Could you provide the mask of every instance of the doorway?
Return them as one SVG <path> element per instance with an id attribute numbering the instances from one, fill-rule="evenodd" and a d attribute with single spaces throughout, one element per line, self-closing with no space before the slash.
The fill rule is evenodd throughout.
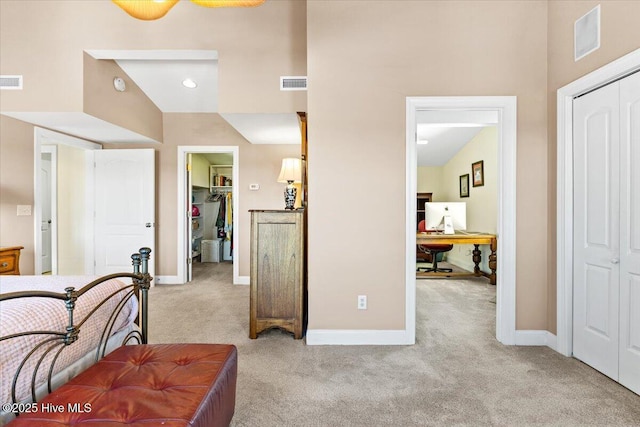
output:
<path id="1" fill-rule="evenodd" d="M 239 199 L 238 189 L 239 165 L 239 146 L 178 146 L 178 234 L 178 246 L 177 257 L 178 273 L 174 283 L 184 284 L 191 280 L 193 258 L 202 257 L 201 248 L 205 235 L 194 231 L 199 230 L 201 225 L 205 225 L 205 218 L 197 218 L 197 228 L 195 228 L 192 207 L 195 198 L 193 193 L 192 178 L 189 168 L 189 157 L 195 155 L 227 155 L 229 160 L 223 169 L 212 172 L 218 175 L 218 180 L 226 178 L 226 182 L 211 181 L 212 175 L 208 174 L 208 186 L 197 185 L 205 191 L 198 191 L 198 202 L 196 206 L 199 211 L 206 208 L 206 201 L 211 193 L 224 193 L 225 200 L 231 200 L 231 213 L 233 228 L 230 234 L 231 240 L 224 240 L 220 248 L 222 259 L 233 262 L 233 284 L 248 284 L 239 275 L 238 247 L 239 223 L 238 219 Z M 232 198 L 226 199 L 228 193 L 232 194 Z M 203 193 L 207 196 L 201 200 Z M 231 250 L 234 255 L 228 256 Z"/>
<path id="2" fill-rule="evenodd" d="M 418 121 L 417 117 L 420 111 L 432 111 L 449 112 L 458 111 L 481 112 L 493 112 L 497 113 L 498 143 L 498 249 L 496 303 L 496 339 L 502 343 L 509 345 L 516 344 L 515 321 L 515 300 L 516 278 L 515 271 L 516 213 L 516 172 L 516 97 L 407 97 L 406 157 L 406 237 L 406 321 L 405 340 L 410 344 L 415 343 L 416 301 L 415 253 L 416 244 L 415 227 L 416 222 L 417 162 L 416 130 Z"/>
<path id="3" fill-rule="evenodd" d="M 558 235 L 557 247 L 558 257 L 557 290 L 557 351 L 566 356 L 576 355 L 575 330 L 576 314 L 575 310 L 576 292 L 580 293 L 580 283 L 576 284 L 579 279 L 574 267 L 581 257 L 580 252 L 574 243 L 576 236 L 575 228 L 585 213 L 581 210 L 578 216 L 574 207 L 575 199 L 580 196 L 574 187 L 582 181 L 574 178 L 579 168 L 574 163 L 574 152 L 579 148 L 575 139 L 579 136 L 573 127 L 576 110 L 576 98 L 585 94 L 596 93 L 598 88 L 604 88 L 610 83 L 620 81 L 623 77 L 640 71 L 640 49 L 631 53 L 593 72 L 558 90 L 558 160 L 557 207 Z M 637 366 L 624 384 L 637 393 L 640 388 L 640 373 L 637 360 L 640 354 L 640 345 L 638 338 L 637 322 L 630 322 L 631 317 L 638 316 L 638 308 L 640 301 L 629 294 L 637 279 L 633 279 L 637 274 L 620 281 L 620 291 L 627 291 L 626 296 L 621 292 L 606 295 L 628 303 L 619 305 L 621 317 L 617 317 L 616 321 L 620 326 L 620 343 L 615 353 L 621 356 L 635 358 L 631 366 Z M 637 256 L 637 250 L 630 244 L 629 239 L 632 233 L 620 229 L 621 246 L 615 256 L 606 256 L 607 266 L 616 274 L 624 272 L 624 264 L 629 265 L 629 257 Z M 633 220 L 632 212 L 637 215 L 632 206 L 620 204 L 620 208 L 626 218 Z M 637 156 L 637 151 L 627 151 L 619 155 L 627 159 L 626 165 L 634 165 L 633 155 Z M 624 175 L 626 167 L 620 167 L 620 185 L 631 183 L 630 175 Z M 628 114 L 621 111 L 620 117 L 631 118 L 631 106 L 638 106 L 638 101 L 626 103 L 629 108 Z M 638 128 L 628 124 L 622 127 L 621 143 L 624 143 L 624 133 L 628 130 Z M 590 270 L 603 272 L 604 266 L 592 265 Z M 595 290 L 597 286 L 603 286 L 601 281 L 592 282 L 591 290 Z M 619 192 L 622 203 L 630 192 Z M 624 96 L 625 91 L 613 91 Z M 624 220 L 619 223 L 624 226 Z M 598 319 L 591 317 L 590 321 Z M 614 178 L 618 175 L 610 175 Z"/>
<path id="4" fill-rule="evenodd" d="M 41 151 L 41 234 L 42 249 L 41 252 L 41 266 L 42 274 L 57 274 L 57 146 L 42 146 Z"/>
<path id="5" fill-rule="evenodd" d="M 47 197 L 45 187 L 51 186 L 51 242 L 51 273 L 61 275 L 90 275 L 94 272 L 93 255 L 93 220 L 92 189 L 83 183 L 93 181 L 93 159 L 92 150 L 101 149 L 101 145 L 35 126 L 34 138 L 34 275 L 40 275 L 46 272 L 47 268 L 43 268 L 43 262 L 48 262 L 46 253 L 49 243 L 43 248 L 43 238 L 47 241 L 48 237 L 43 231 L 44 223 L 48 225 L 47 209 L 43 207 L 43 198 Z M 43 155 L 46 163 L 47 155 L 51 160 L 51 178 L 48 184 L 43 181 Z M 69 187 L 68 183 L 81 185 L 84 189 L 79 193 Z M 73 233 L 77 238 L 69 238 Z"/>

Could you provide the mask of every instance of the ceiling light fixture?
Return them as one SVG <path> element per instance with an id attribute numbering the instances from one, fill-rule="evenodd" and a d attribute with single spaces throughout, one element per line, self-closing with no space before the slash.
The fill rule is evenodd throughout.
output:
<path id="1" fill-rule="evenodd" d="M 197 83 L 193 80 L 191 78 L 187 78 L 182 81 L 182 85 L 187 88 L 193 89 L 197 87 Z"/>
<path id="2" fill-rule="evenodd" d="M 419 139 L 418 141 L 417 139 L 417 144 L 420 145 L 425 145 L 429 143 L 429 141 L 427 140 Z"/>
<path id="3" fill-rule="evenodd" d="M 179 0 L 111 0 L 132 17 L 142 20 L 155 20 L 164 16 Z M 206 7 L 252 7 L 259 6 L 267 0 L 190 0 L 195 4 Z"/>

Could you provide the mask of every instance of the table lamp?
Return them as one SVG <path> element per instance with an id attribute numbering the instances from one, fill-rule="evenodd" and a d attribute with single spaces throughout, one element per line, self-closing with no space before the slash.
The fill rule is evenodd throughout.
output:
<path id="1" fill-rule="evenodd" d="M 286 158 L 282 160 L 282 165 L 280 173 L 276 182 L 287 183 L 284 193 L 285 203 L 285 209 L 293 210 L 295 203 L 297 191 L 293 184 L 301 182 L 301 161 L 297 158 Z"/>

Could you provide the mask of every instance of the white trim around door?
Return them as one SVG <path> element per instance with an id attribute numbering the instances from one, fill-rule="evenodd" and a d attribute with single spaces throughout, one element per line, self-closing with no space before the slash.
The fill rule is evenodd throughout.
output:
<path id="1" fill-rule="evenodd" d="M 640 48 L 557 90 L 557 248 L 557 274 L 556 278 L 557 292 L 557 352 L 570 357 L 573 353 L 573 240 L 573 135 L 573 102 L 574 98 L 640 70 Z"/>
<path id="2" fill-rule="evenodd" d="M 46 145 L 57 145 L 62 144 L 81 149 L 87 150 L 86 162 L 87 172 L 85 186 L 86 192 L 85 221 L 87 225 L 84 244 L 85 248 L 84 271 L 86 275 L 92 275 L 94 270 L 93 235 L 93 154 L 89 151 L 102 149 L 102 145 L 43 128 L 34 127 L 34 243 L 34 275 L 42 275 L 42 248 L 41 225 L 42 212 L 41 201 L 41 175 L 40 171 L 42 147 Z"/>
<path id="3" fill-rule="evenodd" d="M 497 226 L 498 244 L 496 304 L 496 339 L 507 346 L 521 343 L 516 340 L 515 319 L 516 285 L 516 136 L 517 101 L 515 96 L 483 96 L 481 97 L 408 97 L 406 105 L 406 231 L 406 306 L 405 335 L 409 344 L 415 343 L 416 301 L 415 253 L 416 241 L 415 233 L 416 215 L 417 165 L 416 131 L 417 127 L 416 113 L 421 110 L 468 111 L 493 111 L 498 113 L 499 121 L 498 126 L 498 217 Z"/>
<path id="4" fill-rule="evenodd" d="M 233 246 L 234 250 L 233 263 L 233 284 L 249 284 L 249 276 L 239 276 L 239 251 L 237 251 L 240 231 L 238 216 L 239 202 L 239 146 L 178 146 L 178 174 L 177 189 L 178 193 L 177 204 L 177 237 L 178 241 L 177 260 L 177 276 L 168 276 L 159 282 L 163 283 L 184 284 L 187 280 L 187 271 L 186 267 L 187 253 L 186 231 L 185 226 L 187 219 L 186 187 L 187 183 L 186 169 L 188 153 L 232 153 L 233 157 L 232 185 L 233 199 L 232 213 L 233 229 Z"/>

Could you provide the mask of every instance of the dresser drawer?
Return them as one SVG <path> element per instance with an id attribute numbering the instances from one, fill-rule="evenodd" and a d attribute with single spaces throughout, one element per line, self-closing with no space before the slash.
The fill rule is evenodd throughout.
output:
<path id="1" fill-rule="evenodd" d="M 15 267 L 15 263 L 16 259 L 15 255 L 11 255 L 9 256 L 0 256 L 0 274 L 6 274 L 14 271 Z"/>
<path id="2" fill-rule="evenodd" d="M 7 275 L 19 275 L 19 264 L 20 250 L 24 248 L 20 246 L 21 247 L 16 247 L 0 248 L 0 274 Z"/>

